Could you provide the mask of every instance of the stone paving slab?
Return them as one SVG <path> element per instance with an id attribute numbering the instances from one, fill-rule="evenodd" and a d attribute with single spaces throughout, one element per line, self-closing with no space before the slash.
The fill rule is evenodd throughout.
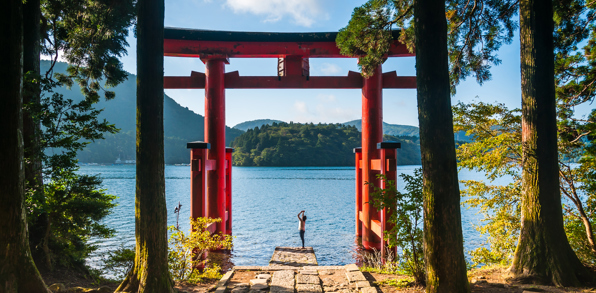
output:
<path id="1" fill-rule="evenodd" d="M 235 266 L 234 265 L 233 270 L 250 270 L 248 271 L 262 270 L 262 266 Z"/>
<path id="2" fill-rule="evenodd" d="M 361 293 L 378 293 L 377 289 L 374 287 L 365 287 L 360 290 Z"/>
<path id="3" fill-rule="evenodd" d="M 233 275 L 234 274 L 234 270 L 230 270 L 232 271 L 229 271 L 225 274 L 224 275 L 218 282 L 216 286 L 217 288 L 221 287 L 225 287 L 227 283 Z"/>
<path id="4" fill-rule="evenodd" d="M 299 284 L 320 284 L 320 280 L 318 276 L 314 275 L 306 275 L 298 274 L 296 277 L 296 283 Z"/>
<path id="5" fill-rule="evenodd" d="M 316 266 L 315 268 L 311 267 L 305 267 L 302 269 L 315 269 L 319 271 L 324 270 L 342 270 L 346 269 L 346 266 Z M 355 264 L 354 265 L 355 267 Z"/>
<path id="6" fill-rule="evenodd" d="M 366 281 L 357 281 L 359 282 L 355 282 L 354 284 L 356 288 L 356 289 L 360 289 L 368 287 L 371 287 L 370 282 Z"/>
<path id="7" fill-rule="evenodd" d="M 351 282 L 366 281 L 366 279 L 362 273 L 363 272 L 357 271 L 351 271 L 346 273 L 346 276 L 349 282 Z"/>
<path id="8" fill-rule="evenodd" d="M 273 286 L 289 287 L 293 288 L 294 286 L 294 271 L 288 270 L 284 270 L 286 271 L 276 271 L 274 272 L 272 277 L 271 284 Z"/>
<path id="9" fill-rule="evenodd" d="M 299 271 L 299 274 L 308 275 L 318 275 L 318 271 L 316 270 L 309 270 L 303 269 Z"/>
<path id="10" fill-rule="evenodd" d="M 285 266 L 275 265 L 271 265 L 269 266 L 265 266 L 260 268 L 260 270 L 267 271 L 273 271 L 290 270 L 295 270 L 298 268 L 294 266 Z"/>
<path id="11" fill-rule="evenodd" d="M 267 284 L 268 279 L 251 279 L 249 282 L 250 285 L 253 286 L 259 284 Z"/>
<path id="12" fill-rule="evenodd" d="M 306 284 L 297 284 L 296 287 L 296 291 L 299 293 L 321 293 L 323 292 L 321 287 L 320 285 Z"/>
<path id="13" fill-rule="evenodd" d="M 344 269 L 347 271 L 359 271 L 359 269 L 357 265 L 355 264 L 351 264 L 344 266 Z"/>
<path id="14" fill-rule="evenodd" d="M 269 263 L 271 265 L 280 265 L 300 267 L 305 266 L 316 266 L 318 265 L 314 251 L 312 247 L 301 248 L 295 247 L 276 247 L 271 259 Z"/>

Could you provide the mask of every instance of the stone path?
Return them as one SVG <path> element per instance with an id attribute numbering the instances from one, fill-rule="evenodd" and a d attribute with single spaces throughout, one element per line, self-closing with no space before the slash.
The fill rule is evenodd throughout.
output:
<path id="1" fill-rule="evenodd" d="M 378 293 L 377 287 L 372 286 L 355 264 L 343 266 L 318 266 L 313 248 L 304 249 L 288 247 L 277 247 L 271 259 L 269 266 L 235 266 L 232 271 L 228 272 L 217 285 L 216 293 L 322 293 L 326 292 L 339 293 Z M 241 272 L 245 279 L 251 278 L 248 283 L 229 282 L 236 271 Z"/>
<path id="2" fill-rule="evenodd" d="M 295 266 L 307 266 L 311 265 L 314 266 L 318 265 L 314 251 L 312 247 L 301 248 L 291 247 L 276 247 L 274 252 L 270 261 L 270 265 Z"/>

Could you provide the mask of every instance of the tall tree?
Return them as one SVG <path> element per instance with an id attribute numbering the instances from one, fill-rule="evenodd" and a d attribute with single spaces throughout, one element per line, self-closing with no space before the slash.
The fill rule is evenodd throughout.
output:
<path id="1" fill-rule="evenodd" d="M 423 177 L 424 217 L 424 244 L 426 272 L 426 292 L 470 292 L 463 249 L 463 237 L 461 225 L 460 196 L 458 180 L 451 107 L 447 39 L 447 24 L 445 16 L 445 3 L 441 0 L 414 0 L 415 33 L 417 92 Z"/>
<path id="2" fill-rule="evenodd" d="M 421 148 L 424 183 L 425 227 L 424 237 L 427 278 L 427 292 L 469 292 L 463 248 L 463 239 L 461 227 L 460 199 L 454 142 L 450 94 L 455 92 L 455 85 L 473 73 L 479 83 L 490 79 L 490 65 L 501 63 L 494 53 L 503 44 L 511 41 L 516 24 L 510 19 L 517 9 L 517 1 L 473 1 L 397 0 L 369 0 L 366 4 L 355 9 L 348 26 L 340 31 L 337 42 L 343 54 L 354 56 L 366 55 L 360 65 L 365 76 L 374 68 L 382 62 L 392 40 L 390 33 L 394 25 L 401 27 L 402 33 L 399 39 L 412 50 L 416 50 L 417 83 Z"/>
<path id="3" fill-rule="evenodd" d="M 12 0 L 4 3 L 0 18 L 0 25 L 3 44 L 0 48 L 0 54 L 7 60 L 0 72 L 0 134 L 2 141 L 0 145 L 0 151 L 4 157 L 2 161 L 2 167 L 0 171 L 0 292 L 49 292 L 46 287 L 31 257 L 28 241 L 26 216 L 25 211 L 24 171 L 22 108 L 23 63 L 23 51 L 22 0 Z"/>
<path id="4" fill-rule="evenodd" d="M 25 172 L 30 244 L 33 256 L 38 265 L 51 269 L 55 260 L 52 254 L 59 254 L 64 265 L 71 266 L 73 261 L 83 267 L 85 255 L 94 248 L 86 244 L 78 245 L 64 244 L 75 242 L 79 243 L 88 236 L 83 234 L 92 231 L 97 236 L 106 236 L 109 231 L 100 225 L 94 225 L 101 215 L 107 214 L 109 203 L 101 208 L 90 203 L 98 200 L 89 192 L 78 193 L 76 201 L 81 208 L 70 208 L 65 213 L 65 198 L 56 199 L 56 187 L 63 187 L 65 182 L 86 182 L 85 178 L 76 174 L 76 154 L 90 141 L 101 139 L 104 132 L 116 132 L 115 126 L 98 120 L 97 116 L 101 111 L 94 110 L 93 105 L 99 98 L 98 92 L 104 90 L 107 100 L 115 95 L 106 89 L 123 81 L 127 75 L 117 58 L 126 52 L 126 37 L 134 15 L 134 1 L 84 0 L 43 0 L 27 0 L 24 5 L 24 70 L 26 74 L 23 98 L 24 105 L 23 120 L 24 127 L 23 136 L 25 147 Z M 78 81 L 86 100 L 74 103 L 53 92 L 54 87 L 71 84 Z M 55 82 L 53 68 L 59 54 L 69 62 L 68 74 L 57 75 L 61 82 Z M 50 70 L 40 73 L 40 52 L 52 57 Z M 58 226 L 71 222 L 76 224 L 62 230 L 68 233 L 60 233 Z M 73 200 L 75 192 L 67 192 L 67 200 Z M 82 209 L 93 207 L 90 215 Z M 73 219 L 85 219 L 83 224 Z M 75 258 L 65 257 L 67 253 Z M 46 150 L 53 149 L 53 153 Z"/>
<path id="5" fill-rule="evenodd" d="M 573 286 L 590 279 L 592 275 L 581 263 L 571 248 L 564 232 L 559 181 L 555 91 L 554 49 L 553 34 L 554 29 L 552 1 L 520 0 L 520 42 L 522 89 L 522 217 L 520 234 L 513 261 L 511 272 L 519 277 L 528 278 L 538 282 L 554 283 L 559 286 Z"/>
<path id="6" fill-rule="evenodd" d="M 165 196 L 163 107 L 164 99 L 163 75 L 164 9 L 164 0 L 139 0 L 137 7 L 137 135 L 135 221 L 136 250 L 134 266 L 116 291 L 126 292 L 174 292 L 173 284 L 168 267 L 167 217 Z"/>
<path id="7" fill-rule="evenodd" d="M 35 105 L 39 105 L 41 92 L 40 85 L 40 60 L 41 38 L 41 5 L 40 0 L 29 0 L 24 3 L 23 16 L 24 20 L 23 27 L 23 38 L 24 52 L 23 69 L 25 76 L 23 99 L 24 108 L 23 115 L 23 130 L 25 165 L 25 186 L 28 196 L 35 197 L 45 205 L 45 199 L 43 187 L 42 161 L 41 154 L 43 152 L 40 139 L 41 135 L 41 129 L 39 121 L 35 118 L 35 114 L 30 111 Z M 37 215 L 33 216 L 29 234 L 30 238 L 30 247 L 37 264 L 51 270 L 52 266 L 48 244 L 50 229 L 48 212 L 44 211 Z"/>

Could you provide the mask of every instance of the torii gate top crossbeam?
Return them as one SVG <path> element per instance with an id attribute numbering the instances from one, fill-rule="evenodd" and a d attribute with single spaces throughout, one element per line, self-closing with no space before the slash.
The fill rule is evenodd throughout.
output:
<path id="1" fill-rule="evenodd" d="M 312 33 L 286 33 L 217 31 L 175 28 L 164 28 L 164 56 L 209 58 L 216 56 L 224 56 L 228 58 L 275 58 L 289 56 L 301 56 L 305 58 L 343 58 L 348 57 L 341 54 L 335 43 L 338 32 Z M 397 41 L 400 31 L 393 31 L 394 41 L 388 53 L 388 57 L 406 57 L 415 55 L 408 51 L 407 47 Z"/>

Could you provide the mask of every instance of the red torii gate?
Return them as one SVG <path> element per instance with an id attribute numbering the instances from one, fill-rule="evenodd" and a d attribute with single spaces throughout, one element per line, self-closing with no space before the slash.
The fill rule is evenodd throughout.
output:
<path id="1" fill-rule="evenodd" d="M 387 229 L 386 222 L 388 215 L 386 210 L 378 212 L 368 204 L 371 187 L 363 183 L 368 182 L 384 188 L 384 183 L 375 178 L 377 174 L 385 174 L 389 180 L 396 180 L 396 150 L 400 143 L 382 142 L 382 88 L 416 89 L 416 80 L 415 76 L 397 76 L 395 71 L 383 73 L 380 65 L 373 76 L 365 80 L 358 72 L 349 71 L 347 76 L 310 76 L 309 58 L 345 58 L 335 44 L 337 33 L 282 33 L 214 31 L 166 28 L 164 34 L 164 56 L 200 58 L 205 64 L 205 73 L 191 72 L 190 76 L 164 76 L 164 88 L 169 89 L 205 89 L 205 142 L 191 142 L 186 145 L 191 149 L 191 217 L 221 218 L 222 222 L 217 225 L 215 232 L 231 234 L 232 227 L 231 192 L 231 149 L 225 147 L 225 89 L 285 88 L 290 89 L 327 89 L 331 88 L 362 89 L 362 147 L 354 150 L 356 158 L 356 235 L 362 237 L 362 243 L 365 249 L 385 249 L 383 230 Z M 237 71 L 225 73 L 225 64 L 229 64 L 229 58 L 278 58 L 278 76 L 240 76 Z M 397 41 L 400 32 L 393 32 L 394 41 L 386 57 L 405 57 L 414 56 L 405 46 Z"/>

